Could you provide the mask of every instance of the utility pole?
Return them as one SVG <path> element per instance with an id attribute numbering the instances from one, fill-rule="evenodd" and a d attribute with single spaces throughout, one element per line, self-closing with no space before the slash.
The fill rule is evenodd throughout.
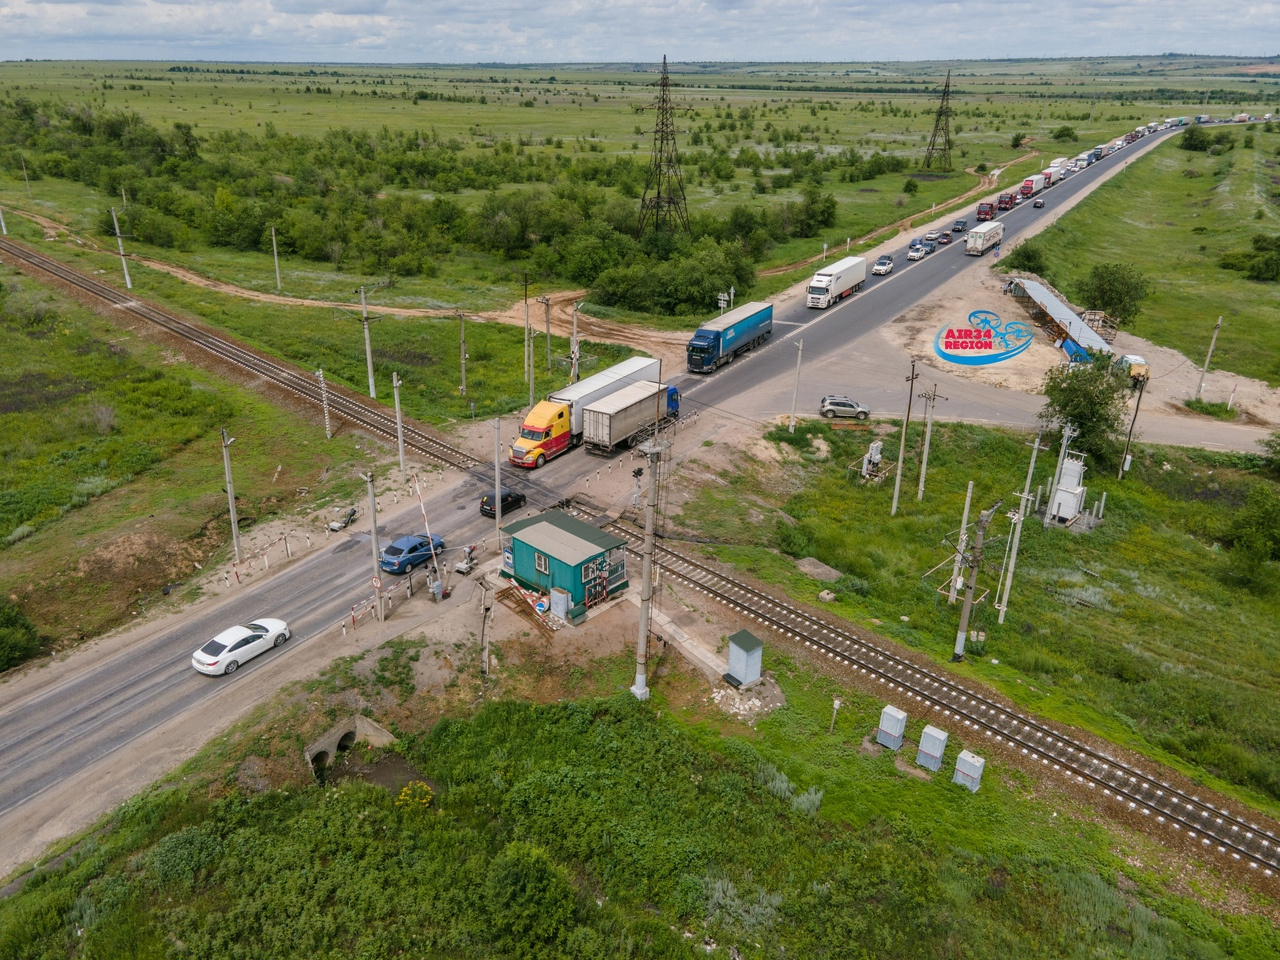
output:
<path id="1" fill-rule="evenodd" d="M 1070 422 L 1063 424 L 1063 434 L 1060 452 L 1047 500 L 1044 519 L 1044 528 L 1047 529 L 1051 522 L 1053 514 L 1053 501 L 1060 480 L 1068 445 L 1076 434 L 1076 430 Z"/>
<path id="2" fill-rule="evenodd" d="M 271 229 L 273 252 L 273 259 L 275 270 L 277 292 L 279 293 L 282 287 L 280 269 L 279 267 L 276 234 L 274 224 Z"/>
<path id="3" fill-rule="evenodd" d="M 920 395 L 927 401 L 926 422 L 926 429 L 922 459 L 921 469 L 918 486 L 917 497 L 918 501 L 922 500 L 924 491 L 928 457 L 930 445 L 932 419 L 935 401 L 939 399 L 936 382 L 932 391 Z M 942 397 L 945 401 L 948 398 Z"/>
<path id="4" fill-rule="evenodd" d="M 1028 504 L 1031 499 L 1030 490 L 1037 454 L 1042 449 L 1050 449 L 1040 445 L 1041 433 L 1038 432 L 1032 447 L 1032 454 L 1023 492 L 1019 497 L 1019 506 L 1014 530 L 1009 563 L 1003 586 L 1003 601 L 998 588 L 996 604 L 999 611 L 998 623 L 1003 625 L 1008 605 L 1023 523 L 1028 512 Z"/>
<path id="5" fill-rule="evenodd" d="M 955 604 L 957 595 L 957 584 L 960 580 L 960 572 L 962 559 L 967 548 L 968 540 L 967 527 L 973 489 L 973 481 L 969 481 L 967 489 L 966 498 L 962 516 L 962 524 L 957 547 L 950 584 L 948 604 Z"/>
<path id="6" fill-rule="evenodd" d="M 1216 340 L 1222 324 L 1222 316 L 1219 316 L 1213 332 L 1209 349 L 1201 374 L 1195 397 L 1198 399 L 1201 397 L 1204 385 L 1204 381 L 1214 348 L 1216 344 Z"/>
<path id="7" fill-rule="evenodd" d="M 789 432 L 793 434 L 796 422 L 796 409 L 801 368 L 801 364 L 803 349 L 803 338 L 797 342 L 798 350 L 792 401 L 789 425 Z"/>
<path id="8" fill-rule="evenodd" d="M 501 557 L 501 532 L 502 514 L 501 491 L 501 417 L 494 420 L 495 436 L 495 481 L 494 485 L 495 525 L 495 539 L 496 549 Z"/>
<path id="9" fill-rule="evenodd" d="M 1118 474 L 1118 479 L 1123 479 L 1125 472 L 1129 469 L 1130 461 L 1130 447 L 1136 424 L 1136 420 L 1147 380 L 1144 379 L 1140 381 L 1133 415 L 1127 437 L 1121 464 Z"/>
<path id="10" fill-rule="evenodd" d="M 33 198 L 33 195 L 30 186 L 28 175 L 25 166 L 25 159 L 24 155 L 20 153 L 20 159 L 24 180 L 29 198 Z"/>
<path id="11" fill-rule="evenodd" d="M 981 513 L 976 525 L 974 548 L 968 560 L 969 574 L 952 661 L 957 662 L 963 660 L 965 640 L 972 608 L 976 582 L 977 571 L 982 559 L 982 549 L 985 532 L 1003 500 L 997 502 L 990 509 Z"/>
<path id="12" fill-rule="evenodd" d="M 327 386 L 324 377 L 322 369 L 316 371 L 320 389 L 324 420 L 326 441 L 332 438 L 329 404 Z"/>
<path id="13" fill-rule="evenodd" d="M 460 323 L 460 367 L 461 373 L 460 396 L 466 397 L 466 366 L 467 354 L 465 338 L 465 315 L 459 312 L 458 316 Z"/>
<path id="14" fill-rule="evenodd" d="M 0 235 L 3 235 L 7 236 L 7 228 L 5 225 L 2 208 L 0 208 Z"/>
<path id="15" fill-rule="evenodd" d="M 393 371 L 393 390 L 398 453 L 402 483 L 407 483 L 407 476 L 405 463 L 404 438 L 399 389 L 402 384 L 397 372 Z"/>
<path id="16" fill-rule="evenodd" d="M 908 406 L 903 425 L 891 511 L 891 516 L 896 515 L 898 505 L 906 446 L 907 432 L 910 416 L 913 395 L 911 391 L 914 382 L 918 376 L 915 371 L 916 361 L 912 360 L 911 375 L 907 378 L 908 390 Z"/>
<path id="17" fill-rule="evenodd" d="M 369 390 L 369 397 L 376 399 L 376 393 L 369 327 L 370 323 L 367 311 L 365 292 L 365 287 L 361 286 L 359 290 L 361 298 L 362 322 L 366 355 Z"/>
<path id="18" fill-rule="evenodd" d="M 524 302 L 525 324 L 524 360 L 525 366 L 524 375 L 527 382 L 531 379 L 530 330 L 530 326 L 528 296 L 528 275 L 525 271 L 524 278 Z"/>
<path id="19" fill-rule="evenodd" d="M 645 513 L 645 532 L 642 553 L 641 601 L 636 654 L 636 679 L 630 691 L 640 700 L 647 700 L 649 696 L 646 679 L 648 637 L 651 613 L 655 521 L 658 477 L 661 449 L 655 440 L 644 446 L 649 469 L 649 487 Z"/>
<path id="20" fill-rule="evenodd" d="M 111 210 L 116 237 L 126 285 L 126 289 L 132 289 L 131 282 L 126 260 L 119 226 L 115 208 L 113 207 Z"/>
<path id="21" fill-rule="evenodd" d="M 579 348 L 577 323 L 578 313 L 581 302 L 575 302 L 573 310 L 573 331 L 570 345 L 571 375 L 571 382 L 578 382 L 579 378 Z"/>
<path id="22" fill-rule="evenodd" d="M 537 298 L 537 301 L 543 304 L 545 308 L 545 324 L 547 344 L 547 367 L 549 373 L 552 369 L 551 342 L 550 321 L 550 297 L 545 295 Z"/>
<path id="23" fill-rule="evenodd" d="M 226 429 L 222 427 L 222 448 L 224 464 L 225 482 L 228 495 L 229 507 L 229 513 L 232 535 L 234 556 L 237 563 L 241 560 L 241 551 L 238 533 L 238 520 L 235 503 L 235 496 L 232 478 L 229 448 L 236 438 L 228 438 Z"/>
<path id="24" fill-rule="evenodd" d="M 537 332 L 533 331 L 528 345 L 529 395 L 529 405 L 532 410 L 535 402 L 535 383 L 536 377 L 535 366 L 533 360 L 534 348 Z"/>
<path id="25" fill-rule="evenodd" d="M 379 548 L 377 522 L 377 507 L 372 469 L 368 474 L 360 474 L 361 479 L 366 480 L 371 522 L 371 532 L 370 536 L 373 566 L 373 576 L 372 581 L 375 591 L 375 612 L 379 621 L 384 621 L 383 597 L 381 589 L 381 570 L 379 562 Z"/>

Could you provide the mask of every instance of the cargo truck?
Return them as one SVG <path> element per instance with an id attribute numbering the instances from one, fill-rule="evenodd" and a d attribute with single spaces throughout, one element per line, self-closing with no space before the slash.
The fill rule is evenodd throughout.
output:
<path id="1" fill-rule="evenodd" d="M 990 221 L 976 226 L 966 237 L 965 248 L 965 254 L 981 256 L 988 250 L 998 245 L 1003 237 L 1004 227 L 1001 221 Z"/>
<path id="2" fill-rule="evenodd" d="M 1094 162 L 1101 160 L 1106 154 L 1106 145 L 1098 145 L 1093 149 L 1092 154 Z"/>
<path id="3" fill-rule="evenodd" d="M 993 218 L 995 210 L 995 204 L 988 202 L 978 203 L 975 219 L 980 222 L 984 221 L 988 221 Z"/>
<path id="4" fill-rule="evenodd" d="M 1030 197 L 1036 195 L 1044 189 L 1045 185 L 1045 179 L 1042 173 L 1025 179 L 1020 189 L 1020 194 L 1024 197 Z"/>
<path id="5" fill-rule="evenodd" d="M 867 269 L 865 257 L 847 257 L 827 267 L 823 268 L 816 272 L 810 283 L 807 293 L 807 306 L 811 308 L 825 308 L 838 302 L 861 288 L 866 280 Z"/>
<path id="6" fill-rule="evenodd" d="M 1057 168 L 1050 167 L 1042 171 L 1041 175 L 1044 179 L 1044 186 L 1047 188 L 1055 184 L 1061 179 L 1062 175 L 1061 171 Z"/>
<path id="7" fill-rule="evenodd" d="M 676 387 L 653 381 L 634 383 L 587 406 L 584 410 L 584 442 L 588 453 L 608 455 L 621 445 L 632 445 L 643 440 L 679 417 L 679 393 Z"/>
<path id="8" fill-rule="evenodd" d="M 531 469 L 539 468 L 547 461 L 581 444 L 583 437 L 583 412 L 586 406 L 637 382 L 661 380 L 661 361 L 653 358 L 634 357 L 550 394 L 547 399 L 536 404 L 525 417 L 520 429 L 519 439 L 509 450 L 509 463 Z"/>
<path id="9" fill-rule="evenodd" d="M 767 339 L 772 333 L 773 304 L 762 302 L 750 302 L 700 326 L 686 346 L 687 367 L 690 372 L 709 373 Z"/>
<path id="10" fill-rule="evenodd" d="M 1014 208 L 1015 204 L 1015 195 L 1012 193 L 1003 193 L 998 196 L 996 206 L 998 211 L 1010 210 Z"/>

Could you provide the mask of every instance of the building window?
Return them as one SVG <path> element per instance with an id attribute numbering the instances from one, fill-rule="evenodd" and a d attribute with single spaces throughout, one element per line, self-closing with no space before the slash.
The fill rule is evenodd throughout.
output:
<path id="1" fill-rule="evenodd" d="M 544 555 L 539 553 L 535 553 L 535 568 L 537 572 L 544 574 L 549 574 L 549 563 L 548 558 Z"/>

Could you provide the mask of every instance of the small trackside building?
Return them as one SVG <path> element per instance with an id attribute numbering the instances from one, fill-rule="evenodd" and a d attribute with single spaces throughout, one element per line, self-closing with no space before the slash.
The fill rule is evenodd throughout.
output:
<path id="1" fill-rule="evenodd" d="M 527 589 L 550 595 L 553 588 L 563 590 L 569 595 L 567 620 L 577 622 L 594 606 L 625 590 L 629 585 L 626 562 L 626 541 L 558 510 L 551 510 L 502 526 L 502 576 Z"/>

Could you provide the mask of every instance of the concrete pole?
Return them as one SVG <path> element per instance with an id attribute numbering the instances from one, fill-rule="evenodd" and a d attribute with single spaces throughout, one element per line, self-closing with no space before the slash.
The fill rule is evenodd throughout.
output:
<path id="1" fill-rule="evenodd" d="M 1063 425 L 1063 437 L 1059 457 L 1048 493 L 1043 526 L 1047 529 L 1052 519 L 1054 499 L 1061 475 L 1068 446 L 1075 434 L 1073 426 L 1069 423 Z"/>
<path id="2" fill-rule="evenodd" d="M 1145 386 L 1146 380 L 1139 381 L 1139 388 L 1133 415 L 1127 437 L 1121 464 L 1118 474 L 1118 479 L 1123 479 L 1125 473 L 1128 468 L 1129 454 L 1132 439 L 1139 409 Z"/>
<path id="3" fill-rule="evenodd" d="M 642 552 L 641 602 L 636 653 L 636 679 L 630 691 L 640 700 L 647 700 L 649 696 L 646 679 L 648 637 L 651 613 L 655 519 L 657 494 L 657 479 L 660 451 L 651 446 L 647 454 L 650 477 L 645 516 L 645 534 Z"/>
<path id="4" fill-rule="evenodd" d="M 579 379 L 579 348 L 577 323 L 578 313 L 581 302 L 575 302 L 573 312 L 573 329 L 572 338 L 570 346 L 571 360 L 571 382 L 577 382 Z"/>
<path id="5" fill-rule="evenodd" d="M 545 333 L 547 340 L 547 367 L 549 373 L 552 369 L 551 342 L 550 319 L 550 300 L 549 296 L 542 296 L 537 298 L 538 302 L 543 304 L 545 308 Z"/>
<path id="6" fill-rule="evenodd" d="M 360 286 L 363 331 L 366 355 L 369 390 L 370 397 L 376 399 L 376 392 L 371 347 L 369 324 L 365 294 L 365 288 Z"/>
<path id="7" fill-rule="evenodd" d="M 24 155 L 20 153 L 20 159 L 24 180 L 29 198 L 33 198 L 33 195 L 30 186 L 28 175 L 25 166 L 25 159 Z"/>
<path id="8" fill-rule="evenodd" d="M 1003 601 L 997 594 L 998 623 L 1003 625 L 1009 600 L 1023 523 L 1028 511 L 1028 505 L 1031 500 L 1030 489 L 1037 454 L 1040 449 L 1041 434 L 1039 432 L 1034 443 L 1028 472 L 1022 493 L 1019 497 L 1019 509 L 1011 546 L 1009 563 L 1003 585 Z"/>
<path id="9" fill-rule="evenodd" d="M 534 350 L 534 341 L 536 338 L 536 332 L 534 332 L 528 343 L 527 354 L 527 360 L 529 375 L 528 379 L 529 387 L 529 402 L 530 410 L 535 405 L 535 383 L 536 377 L 533 360 Z"/>
<path id="10" fill-rule="evenodd" d="M 494 420 L 495 436 L 495 459 L 494 463 L 495 467 L 494 495 L 495 499 L 495 548 L 501 558 L 501 531 L 502 515 L 501 492 L 501 418 Z"/>
<path id="11" fill-rule="evenodd" d="M 235 496 L 232 478 L 229 450 L 235 438 L 228 438 L 226 429 L 222 427 L 222 448 L 224 464 L 225 482 L 229 503 L 229 513 L 232 535 L 234 556 L 237 563 L 241 560 L 241 551 L 238 533 L 238 520 L 235 503 Z"/>
<path id="12" fill-rule="evenodd" d="M 111 208 L 114 227 L 118 245 L 119 254 L 122 264 L 125 281 L 127 289 L 132 289 L 131 281 L 123 248 L 123 244 L 115 208 Z"/>
<path id="13" fill-rule="evenodd" d="M 319 382 L 324 419 L 326 440 L 330 440 L 332 436 L 327 387 L 322 369 L 315 372 Z"/>
<path id="14" fill-rule="evenodd" d="M 278 259 L 278 252 L 275 228 L 273 225 L 271 229 L 273 252 L 273 259 L 275 271 L 277 293 L 280 292 L 282 287 L 280 270 Z"/>
<path id="15" fill-rule="evenodd" d="M 375 612 L 379 621 L 384 620 L 383 599 L 381 588 L 381 570 L 379 562 L 379 547 L 377 523 L 377 507 L 372 470 L 369 474 L 360 474 L 361 479 L 366 480 L 371 522 L 371 531 L 370 536 L 373 566 L 373 583 L 375 587 Z"/>
<path id="16" fill-rule="evenodd" d="M 404 446 L 404 438 L 399 389 L 402 384 L 397 372 L 393 372 L 393 390 L 399 463 L 402 483 L 407 483 Z"/>
<path id="17" fill-rule="evenodd" d="M 798 349 L 795 375 L 789 425 L 789 432 L 793 434 L 796 422 L 796 409 L 801 369 L 801 365 L 803 350 L 803 338 L 797 342 Z"/>
<path id="18" fill-rule="evenodd" d="M 1213 332 L 1209 349 L 1201 374 L 1195 397 L 1198 399 L 1201 397 L 1204 385 L 1204 381 L 1214 348 L 1216 344 L 1216 340 L 1222 324 L 1222 316 L 1219 316 Z"/>
<path id="19" fill-rule="evenodd" d="M 465 316 L 459 312 L 460 330 L 460 367 L 461 373 L 460 396 L 466 397 L 466 366 L 467 354 L 465 338 Z"/>
<path id="20" fill-rule="evenodd" d="M 1 207 L 0 210 L 0 235 L 7 236 L 7 228 L 4 221 L 3 212 Z"/>
<path id="21" fill-rule="evenodd" d="M 530 369 L 531 365 L 530 354 L 530 326 L 528 296 L 528 277 L 527 272 L 524 275 L 524 302 L 525 324 L 524 360 L 525 366 L 524 375 L 527 382 L 530 378 Z"/>
<path id="22" fill-rule="evenodd" d="M 962 517 L 962 524 L 950 584 L 948 604 L 955 604 L 957 595 L 957 582 L 959 581 L 962 558 L 967 548 L 968 535 L 967 528 L 973 490 L 973 481 L 969 481 Z"/>
<path id="23" fill-rule="evenodd" d="M 912 360 L 911 375 L 907 378 L 908 388 L 908 405 L 903 424 L 891 511 L 891 516 L 896 515 L 899 499 L 909 421 L 913 396 L 912 387 L 918 376 L 915 371 L 916 362 Z"/>
<path id="24" fill-rule="evenodd" d="M 985 531 L 1003 501 L 999 501 L 987 511 L 982 512 L 976 525 L 974 548 L 969 559 L 969 574 L 952 661 L 957 662 L 963 660 L 965 641 L 975 592 L 977 571 L 981 563 L 983 542 Z"/>
<path id="25" fill-rule="evenodd" d="M 921 396 L 928 402 L 926 417 L 926 430 L 922 458 L 921 471 L 918 484 L 917 501 L 922 500 L 924 490 L 928 456 L 930 446 L 932 418 L 935 402 L 938 398 L 936 382 L 932 391 Z"/>

